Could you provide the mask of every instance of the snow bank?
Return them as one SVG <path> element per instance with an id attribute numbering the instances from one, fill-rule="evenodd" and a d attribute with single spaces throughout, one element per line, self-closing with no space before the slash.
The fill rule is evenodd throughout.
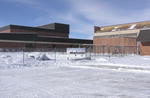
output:
<path id="1" fill-rule="evenodd" d="M 131 56 L 132 55 L 128 56 L 112 57 L 101 56 L 87 57 L 83 54 L 72 54 L 62 53 L 44 52 L 24 52 L 26 53 L 18 52 L 1 52 L 0 55 L 0 68 L 9 68 L 22 67 L 41 66 L 52 66 L 50 67 L 59 66 L 67 66 L 71 67 L 75 66 L 80 67 L 82 66 L 87 67 L 101 68 L 114 69 L 123 69 L 130 70 L 128 69 L 137 70 L 145 70 L 150 71 L 150 56 L 137 56 L 139 55 Z"/>

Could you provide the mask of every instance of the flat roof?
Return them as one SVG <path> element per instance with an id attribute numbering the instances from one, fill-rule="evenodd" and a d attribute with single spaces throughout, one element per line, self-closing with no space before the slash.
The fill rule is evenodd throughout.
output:
<path id="1" fill-rule="evenodd" d="M 69 33 L 69 25 L 67 24 L 55 23 L 51 23 L 53 24 L 49 24 L 35 27 L 29 26 L 16 25 L 12 24 L 6 26 L 0 27 L 0 31 L 8 30 L 9 29 L 19 29 L 32 30 L 45 31 L 50 32 L 54 32 L 61 31 L 58 33 Z M 59 26 L 59 28 L 55 28 L 57 27 L 58 24 Z"/>

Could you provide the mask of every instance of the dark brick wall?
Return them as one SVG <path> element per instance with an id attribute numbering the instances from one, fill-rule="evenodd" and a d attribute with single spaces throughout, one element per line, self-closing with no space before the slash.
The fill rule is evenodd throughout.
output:
<path id="1" fill-rule="evenodd" d="M 25 47 L 25 43 L 20 43 L 8 42 L 0 42 L 0 48 L 24 48 Z"/>
<path id="2" fill-rule="evenodd" d="M 0 33 L 7 33 L 11 32 L 9 28 L 8 30 L 4 30 L 0 31 Z"/>
<path id="3" fill-rule="evenodd" d="M 42 49 L 47 48 L 61 48 L 59 49 L 63 48 L 76 47 L 80 47 L 77 45 L 70 45 L 56 44 L 49 44 L 35 43 L 29 43 L 15 42 L 0 42 L 0 48 L 44 48 Z"/>
<path id="4" fill-rule="evenodd" d="M 19 32 L 22 33 L 20 32 L 27 33 L 35 33 L 39 35 L 40 36 L 48 36 L 61 37 L 67 37 L 68 39 L 69 35 L 66 33 L 57 32 L 47 31 L 43 31 L 35 30 L 31 30 L 17 29 L 11 29 L 10 32 L 15 33 L 15 32 Z"/>
<path id="5" fill-rule="evenodd" d="M 69 38 L 69 33 L 56 32 L 52 31 L 48 30 L 50 31 L 46 30 L 48 31 L 33 30 L 17 29 L 6 29 L 8 30 L 4 30 L 0 31 L 0 33 L 34 33 L 39 35 L 40 36 L 44 36 L 57 37 L 62 37 Z"/>

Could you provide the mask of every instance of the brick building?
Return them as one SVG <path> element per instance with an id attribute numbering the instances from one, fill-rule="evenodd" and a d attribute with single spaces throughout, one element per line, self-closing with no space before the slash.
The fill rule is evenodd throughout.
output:
<path id="1" fill-rule="evenodd" d="M 91 44 L 94 42 L 91 40 L 77 39 L 69 38 L 69 25 L 67 24 L 55 23 L 51 23 L 53 24 L 49 24 L 35 27 L 25 26 L 15 25 L 11 25 L 5 26 L 0 28 L 0 48 L 62 48 L 73 47 L 77 47 L 79 45 L 87 44 Z"/>
<path id="2" fill-rule="evenodd" d="M 146 37 L 144 36 L 150 36 L 149 31 L 150 33 L 149 27 L 150 29 L 150 21 L 145 21 L 143 22 L 139 22 L 124 24 L 115 25 L 107 26 L 97 27 L 96 25 L 94 28 L 94 34 L 93 41 L 94 45 L 99 46 L 99 48 L 95 49 L 96 52 L 113 53 L 113 52 L 124 53 L 132 54 L 133 53 L 137 53 L 141 55 L 150 55 L 150 42 L 145 42 L 144 38 L 145 39 Z M 102 49 L 102 47 L 107 47 L 107 49 Z M 109 50 L 109 51 L 107 50 L 108 48 Z"/>
<path id="3" fill-rule="evenodd" d="M 141 30 L 137 38 L 137 42 L 140 48 L 139 49 L 140 54 L 143 55 L 150 55 L 150 29 L 143 29 L 145 30 Z"/>

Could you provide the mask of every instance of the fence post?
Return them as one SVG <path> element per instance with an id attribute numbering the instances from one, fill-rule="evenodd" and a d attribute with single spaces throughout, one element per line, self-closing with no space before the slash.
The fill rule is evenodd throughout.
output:
<path id="1" fill-rule="evenodd" d="M 92 50 L 92 46 L 90 46 L 90 51 L 89 49 L 90 53 L 90 58 L 92 58 L 92 53 L 91 55 Z"/>
<path id="2" fill-rule="evenodd" d="M 56 47 L 54 48 L 55 50 L 55 64 L 56 62 Z"/>
<path id="3" fill-rule="evenodd" d="M 24 47 L 23 49 L 23 66 L 24 64 Z"/>
<path id="4" fill-rule="evenodd" d="M 136 54 L 139 55 L 140 55 L 140 50 L 141 52 L 140 47 L 140 42 L 137 42 L 137 45 L 135 46 L 136 48 Z"/>

